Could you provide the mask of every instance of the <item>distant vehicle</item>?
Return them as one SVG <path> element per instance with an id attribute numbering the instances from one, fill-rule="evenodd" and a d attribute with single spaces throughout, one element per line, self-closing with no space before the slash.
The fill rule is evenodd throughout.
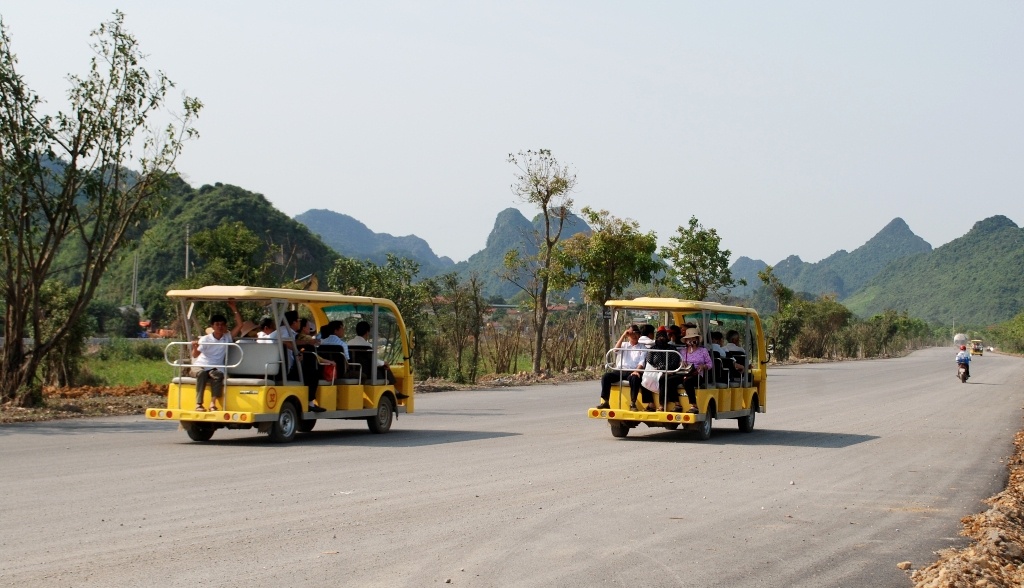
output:
<path id="1" fill-rule="evenodd" d="M 318 419 L 365 420 L 373 433 L 388 433 L 398 413 L 414 413 L 413 375 L 410 338 L 398 309 L 391 300 L 312 291 L 234 286 L 210 286 L 192 290 L 171 290 L 167 295 L 178 304 L 185 329 L 185 341 L 171 342 L 165 349 L 165 360 L 175 368 L 165 407 L 145 409 L 148 420 L 177 420 L 193 441 L 208 441 L 219 428 L 240 429 L 255 428 L 275 442 L 290 442 L 298 432 L 311 432 Z M 309 410 L 309 389 L 300 369 L 291 374 L 286 361 L 288 350 L 280 339 L 262 342 L 244 335 L 227 346 L 224 388 L 220 406 L 205 411 L 196 406 L 196 380 L 189 372 L 196 319 L 201 308 L 222 305 L 231 299 L 244 306 L 260 305 L 277 326 L 283 323 L 285 310 L 296 310 L 320 327 L 335 319 L 344 322 L 346 333 L 355 335 L 357 321 L 370 322 L 369 346 L 349 345 L 350 363 L 338 346 L 330 358 L 334 365 L 321 360 L 329 355 L 325 345 L 302 352 L 317 354 L 316 402 L 322 412 Z M 376 367 L 386 362 L 393 377 Z M 203 400 L 211 400 L 208 387 Z"/>
<path id="2" fill-rule="evenodd" d="M 668 298 L 639 298 L 632 300 L 611 300 L 605 305 L 612 314 L 611 332 L 623 332 L 630 324 L 648 322 L 657 326 L 696 324 L 702 336 L 701 345 L 708 349 L 716 368 L 705 373 L 700 378 L 696 393 L 698 414 L 686 412 L 679 403 L 675 410 L 645 410 L 638 404 L 636 410 L 631 410 L 629 382 L 625 380 L 613 385 L 608 408 L 593 408 L 588 410 L 588 418 L 608 420 L 613 437 L 626 437 L 630 430 L 642 424 L 648 427 L 696 431 L 700 439 L 707 440 L 711 435 L 713 419 L 735 419 L 741 432 L 752 432 L 757 414 L 767 412 L 767 348 L 759 315 L 752 309 L 707 302 Z M 740 346 L 745 352 L 728 352 L 724 358 L 711 352 L 709 335 L 713 330 L 725 333 L 735 329 L 740 335 Z M 618 349 L 610 349 L 606 356 L 606 369 L 616 369 Z M 668 409 L 667 390 L 660 390 L 661 406 Z M 687 397 L 680 386 L 681 400 Z"/>
<path id="3" fill-rule="evenodd" d="M 970 352 L 972 356 L 977 355 L 982 357 L 984 349 L 983 341 L 979 339 L 971 339 Z"/>

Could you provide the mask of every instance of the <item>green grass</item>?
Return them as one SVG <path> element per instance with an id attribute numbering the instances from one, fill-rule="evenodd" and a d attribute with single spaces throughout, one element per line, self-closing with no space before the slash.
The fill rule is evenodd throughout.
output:
<path id="1" fill-rule="evenodd" d="M 121 385 L 128 386 L 137 386 L 147 381 L 154 384 L 166 384 L 173 376 L 173 368 L 164 361 L 138 358 L 129 360 L 123 359 L 100 359 L 96 357 L 87 357 L 84 362 L 84 367 L 87 371 L 105 384 L 111 386 Z"/>

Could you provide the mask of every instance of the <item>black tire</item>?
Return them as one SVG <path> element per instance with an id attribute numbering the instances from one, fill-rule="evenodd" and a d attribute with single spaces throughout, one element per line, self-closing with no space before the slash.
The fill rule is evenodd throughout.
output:
<path id="1" fill-rule="evenodd" d="M 759 404 L 756 395 L 752 400 L 749 415 L 737 419 L 738 427 L 740 432 L 749 433 L 753 431 L 755 425 L 756 415 L 759 408 Z"/>
<path id="2" fill-rule="evenodd" d="M 700 422 L 697 432 L 699 440 L 706 440 L 710 439 L 712 430 L 712 423 L 714 411 L 714 404 L 709 401 L 708 410 L 703 421 Z"/>
<path id="3" fill-rule="evenodd" d="M 624 438 L 628 435 L 630 427 L 626 426 L 623 422 L 619 421 L 610 420 L 609 423 L 612 435 L 617 438 Z"/>
<path id="4" fill-rule="evenodd" d="M 299 418 L 294 403 L 290 402 L 286 402 L 282 407 L 277 420 L 273 425 L 270 432 L 270 438 L 273 442 L 282 443 L 291 442 L 294 438 L 298 429 Z"/>
<path id="5" fill-rule="evenodd" d="M 297 428 L 299 432 L 304 433 L 308 433 L 312 431 L 317 423 L 317 419 L 301 419 L 298 423 Z"/>
<path id="6" fill-rule="evenodd" d="M 184 428 L 191 440 L 199 442 L 205 442 L 211 439 L 216 429 L 212 424 L 204 423 L 185 423 Z"/>
<path id="7" fill-rule="evenodd" d="M 378 434 L 387 433 L 390 429 L 393 422 L 395 409 L 393 400 L 390 395 L 386 394 L 381 396 L 377 409 L 377 414 L 373 417 L 367 419 L 368 426 L 371 432 Z"/>

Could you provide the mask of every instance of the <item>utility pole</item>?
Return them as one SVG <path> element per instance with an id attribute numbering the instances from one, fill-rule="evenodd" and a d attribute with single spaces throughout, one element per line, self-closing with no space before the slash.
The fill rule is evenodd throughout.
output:
<path id="1" fill-rule="evenodd" d="M 190 225 L 186 223 L 185 248 L 185 279 L 188 279 L 189 269 L 189 239 Z"/>

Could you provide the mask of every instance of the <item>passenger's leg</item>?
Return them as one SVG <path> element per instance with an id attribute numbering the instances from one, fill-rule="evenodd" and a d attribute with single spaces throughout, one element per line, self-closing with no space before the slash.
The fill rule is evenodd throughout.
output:
<path id="1" fill-rule="evenodd" d="M 608 408 L 609 404 L 611 384 L 621 381 L 623 372 L 616 370 L 605 373 L 602 378 L 601 385 L 601 390 L 600 397 L 601 401 L 597 408 Z"/>
<path id="2" fill-rule="evenodd" d="M 211 390 L 211 399 L 210 410 L 216 410 L 216 400 L 223 397 L 224 385 L 224 381 L 225 373 L 218 369 L 212 369 L 207 372 Z M 223 399 L 221 402 L 223 407 Z"/>
<path id="3" fill-rule="evenodd" d="M 209 374 L 209 371 L 201 368 L 193 368 L 192 372 L 194 377 L 196 378 L 196 410 L 205 410 L 203 405 L 205 389 Z"/>
<path id="4" fill-rule="evenodd" d="M 684 389 L 690 405 L 690 412 L 694 413 L 698 412 L 696 394 L 697 377 L 694 371 L 690 376 L 684 377 L 683 382 Z"/>
<path id="5" fill-rule="evenodd" d="M 630 410 L 637 410 L 636 403 L 641 387 L 641 376 L 630 373 L 631 374 L 627 377 L 630 388 Z"/>

